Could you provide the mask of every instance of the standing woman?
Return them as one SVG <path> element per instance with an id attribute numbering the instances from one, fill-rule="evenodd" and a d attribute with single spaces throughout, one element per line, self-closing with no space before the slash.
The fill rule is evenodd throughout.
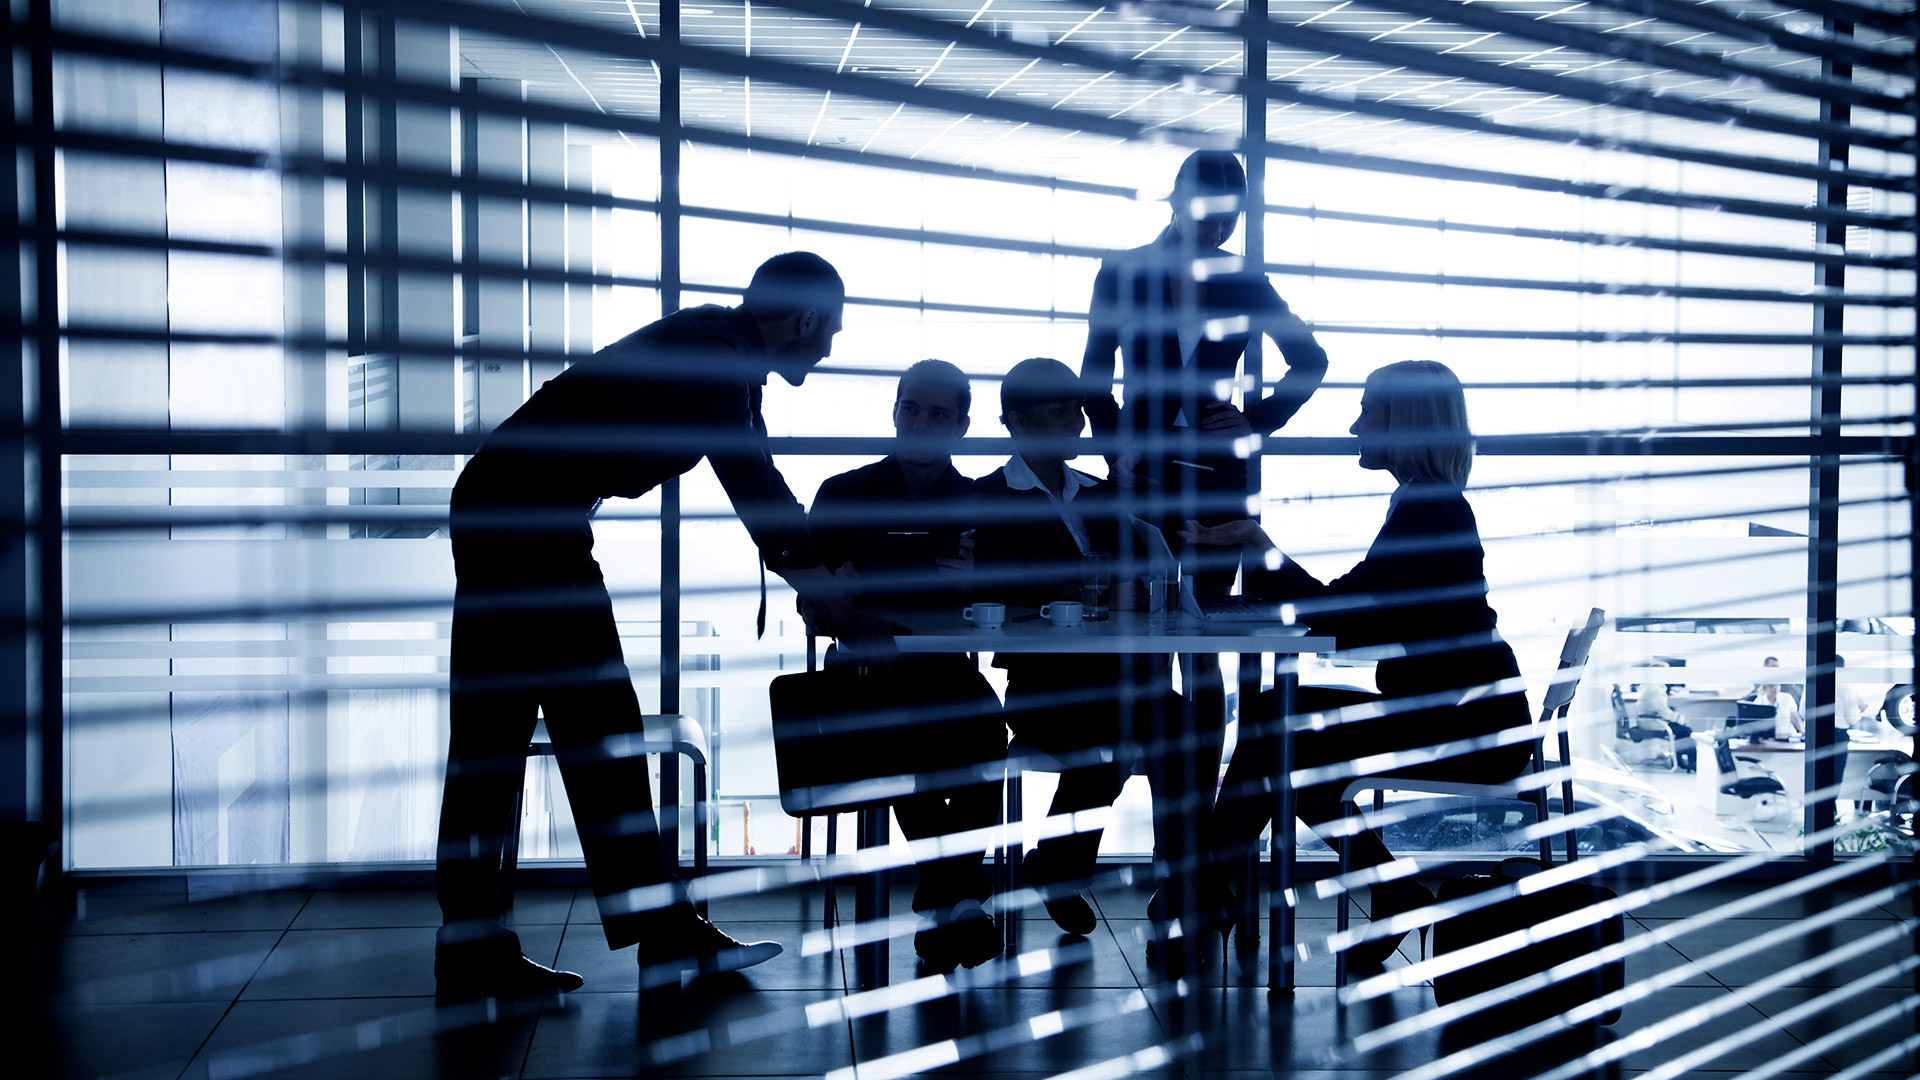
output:
<path id="1" fill-rule="evenodd" d="M 1272 435 L 1303 406 L 1324 379 L 1329 360 L 1306 324 L 1291 312 L 1264 274 L 1221 247 L 1232 237 L 1248 197 L 1245 169 L 1231 152 L 1202 150 L 1190 154 L 1181 165 L 1171 197 L 1170 223 L 1149 244 L 1116 253 L 1103 261 L 1095 280 L 1081 374 L 1091 428 L 1096 436 L 1130 435 L 1125 454 L 1108 453 L 1116 482 L 1165 501 L 1141 515 L 1166 524 L 1170 540 L 1185 519 L 1217 524 L 1246 516 L 1248 435 Z M 1288 368 L 1272 394 L 1263 397 L 1257 387 L 1237 407 L 1231 398 L 1249 340 L 1263 333 L 1277 345 Z M 1221 595 L 1230 590 L 1236 567 L 1227 559 L 1200 583 Z M 1116 352 L 1121 360 L 1122 403 L 1115 400 Z"/>
<path id="2" fill-rule="evenodd" d="M 1178 546 L 1189 578 L 1200 595 L 1228 594 L 1238 571 L 1238 555 L 1222 552 L 1205 564 L 1198 549 L 1180 543 L 1177 530 L 1187 519 L 1215 525 L 1245 517 L 1252 435 L 1268 436 L 1287 422 L 1317 389 L 1327 372 L 1327 355 L 1261 271 L 1221 248 L 1233 235 L 1248 198 L 1246 171 L 1231 152 L 1202 149 L 1187 156 L 1176 176 L 1169 223 L 1152 242 L 1105 258 L 1095 279 L 1081 370 L 1086 412 L 1096 437 L 1127 436 L 1121 448 L 1107 450 L 1111 480 L 1137 500 L 1130 511 L 1154 523 Z M 1172 750 L 1154 770 L 1169 790 L 1156 792 L 1156 801 L 1199 819 L 1206 814 L 1219 771 L 1225 720 L 1225 690 L 1215 657 L 1195 657 L 1187 693 L 1194 703 L 1190 715 L 1173 720 L 1164 736 Z M 1233 397 L 1248 342 L 1263 333 L 1277 345 L 1288 369 L 1271 395 L 1254 386 L 1236 406 Z M 1160 829 L 1172 847 L 1158 852 L 1162 865 L 1180 876 L 1192 869 L 1184 848 L 1187 826 Z M 1157 893 L 1148 914 L 1162 923 L 1180 916 L 1167 893 Z M 1118 354 L 1123 401 L 1114 398 Z"/>
<path id="3" fill-rule="evenodd" d="M 1475 453 L 1461 385 L 1449 368 L 1434 361 L 1404 361 L 1375 370 L 1366 381 L 1359 417 L 1349 430 L 1360 439 L 1359 466 L 1390 472 L 1399 483 L 1380 531 L 1363 559 L 1346 575 L 1324 584 L 1279 552 L 1256 523 L 1244 520 L 1212 528 L 1190 521 L 1182 533 L 1191 543 L 1253 547 L 1273 569 L 1253 575 L 1248 590 L 1268 599 L 1292 601 L 1311 632 L 1333 636 L 1341 649 L 1401 647 L 1376 667 L 1378 693 L 1303 686 L 1298 695 L 1298 714 L 1325 714 L 1326 725 L 1295 734 L 1296 769 L 1335 765 L 1382 753 L 1409 752 L 1415 763 L 1392 766 L 1392 773 L 1475 783 L 1504 783 L 1524 772 L 1534 747 L 1524 732 L 1512 732 L 1511 741 L 1442 757 L 1430 747 L 1524 729 L 1531 720 L 1513 652 L 1497 633 L 1495 612 L 1487 604 L 1483 551 L 1473 512 L 1463 494 Z M 1207 886 L 1216 898 L 1271 819 L 1270 779 L 1278 765 L 1273 732 L 1247 732 L 1245 724 L 1210 826 L 1212 861 Z M 1409 878 L 1373 885 L 1370 913 L 1375 922 L 1433 903 L 1432 893 Z M 1298 815 L 1332 842 L 1324 826 L 1340 822 L 1342 778 L 1299 789 Z M 1364 830 L 1352 838 L 1353 866 L 1361 870 L 1393 859 L 1378 831 Z M 1356 967 L 1378 967 L 1390 957 L 1405 932 L 1360 942 L 1347 955 Z"/>

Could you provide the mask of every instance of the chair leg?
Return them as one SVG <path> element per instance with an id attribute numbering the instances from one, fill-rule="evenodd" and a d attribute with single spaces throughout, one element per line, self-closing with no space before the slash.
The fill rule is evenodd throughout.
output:
<path id="1" fill-rule="evenodd" d="M 1025 884 L 1022 857 L 1024 853 L 1023 822 L 1023 772 L 1018 768 L 1012 768 L 1007 771 L 1003 795 L 1003 817 L 1005 821 L 1002 846 L 1006 863 L 1004 896 L 1010 896 Z M 1015 910 L 1003 900 L 1005 941 L 1009 948 L 1017 947 Z"/>
<path id="2" fill-rule="evenodd" d="M 694 848 L 694 872 L 696 878 L 704 878 L 708 872 L 711 823 L 711 806 L 707 780 L 709 771 L 706 765 L 696 762 L 693 767 L 695 829 Z M 704 896 L 696 903 L 696 909 L 701 918 L 708 915 L 708 903 Z"/>
<path id="3" fill-rule="evenodd" d="M 804 864 L 810 862 L 812 858 L 813 827 L 813 818 L 804 816 L 800 821 L 800 856 Z"/>
<path id="4" fill-rule="evenodd" d="M 838 883 L 835 877 L 836 868 L 838 814 L 828 813 L 826 821 L 826 851 L 827 873 L 825 877 L 825 912 L 823 920 L 823 927 L 830 930 L 834 928 L 837 922 L 837 901 Z"/>
<path id="5" fill-rule="evenodd" d="M 680 759 L 671 753 L 662 753 L 660 757 L 661 790 L 660 795 L 661 812 L 659 818 L 660 838 L 668 865 L 676 874 L 680 867 Z"/>
<path id="6" fill-rule="evenodd" d="M 1259 888 L 1261 861 L 1256 839 L 1256 845 L 1244 858 L 1239 877 L 1240 894 L 1236 933 L 1240 948 L 1251 950 L 1260 941 Z"/>
<path id="7" fill-rule="evenodd" d="M 1538 849 L 1541 861 L 1549 867 L 1553 866 L 1552 845 L 1550 834 L 1543 829 L 1548 820 L 1549 808 L 1545 787 L 1536 789 L 1534 800 L 1538 820 L 1543 828 L 1538 840 Z"/>
<path id="8" fill-rule="evenodd" d="M 1344 881 L 1351 868 L 1351 836 L 1344 833 L 1337 839 L 1339 877 Z M 1341 888 L 1336 919 L 1336 932 L 1345 933 L 1350 927 L 1350 892 L 1345 888 Z M 1347 952 L 1343 950 L 1335 954 L 1335 988 L 1344 987 L 1346 982 Z M 1349 820 L 1358 815 L 1357 804 L 1350 800 L 1344 800 L 1341 808 L 1343 820 Z"/>
<path id="9" fill-rule="evenodd" d="M 1566 729 L 1563 710 L 1562 719 L 1558 733 L 1558 749 L 1564 774 L 1561 782 L 1562 794 L 1563 818 L 1575 813 L 1574 793 L 1572 777 L 1573 764 L 1571 755 L 1570 736 Z M 1577 841 L 1573 830 L 1568 830 L 1565 835 L 1566 858 L 1570 862 L 1577 858 Z"/>
<path id="10" fill-rule="evenodd" d="M 521 786 L 515 797 L 513 813 L 504 838 L 502 868 L 499 880 L 499 891 L 500 907 L 503 913 L 511 912 L 513 908 L 522 819 L 524 810 L 524 770 Z"/>

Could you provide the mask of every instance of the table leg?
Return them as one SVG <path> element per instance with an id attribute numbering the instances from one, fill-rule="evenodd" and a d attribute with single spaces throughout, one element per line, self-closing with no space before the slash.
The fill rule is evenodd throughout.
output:
<path id="1" fill-rule="evenodd" d="M 1273 778 L 1274 798 L 1273 836 L 1270 848 L 1271 885 L 1269 923 L 1269 990 L 1291 993 L 1294 987 L 1295 906 L 1291 903 L 1295 883 L 1294 864 L 1295 796 L 1290 779 L 1295 761 L 1291 725 L 1297 687 L 1297 667 L 1292 656 L 1276 656 L 1273 727 L 1277 745 L 1277 768 Z"/>
<path id="2" fill-rule="evenodd" d="M 1259 862 L 1256 846 L 1235 869 L 1234 878 L 1240 891 L 1235 930 L 1236 940 L 1243 955 L 1250 956 L 1259 943 L 1262 934 L 1258 912 Z M 1240 654 L 1239 659 L 1238 698 L 1243 733 L 1263 719 L 1253 715 L 1261 693 L 1262 662 L 1264 658 L 1261 654 Z"/>
<path id="3" fill-rule="evenodd" d="M 886 920 L 889 915 L 887 876 L 883 869 L 861 874 L 856 895 L 856 926 L 864 929 Z M 856 946 L 856 966 L 858 983 L 862 990 L 886 985 L 889 960 L 889 941 L 884 937 L 871 943 Z M 883 809 L 862 811 L 858 816 L 860 834 L 858 847 L 861 852 L 885 848 L 889 840 L 889 810 Z"/>

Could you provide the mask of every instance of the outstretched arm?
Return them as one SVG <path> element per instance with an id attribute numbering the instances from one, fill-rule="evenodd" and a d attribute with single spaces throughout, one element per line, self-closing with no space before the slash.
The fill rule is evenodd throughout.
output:
<path id="1" fill-rule="evenodd" d="M 849 640 L 888 638 L 891 632 L 887 620 L 857 610 L 826 568 L 807 527 L 806 515 L 770 456 L 764 436 L 744 424 L 727 440 L 727 445 L 709 455 L 709 461 L 740 518 L 753 537 L 766 566 L 786 579 L 809 605 L 815 626 L 828 634 Z"/>

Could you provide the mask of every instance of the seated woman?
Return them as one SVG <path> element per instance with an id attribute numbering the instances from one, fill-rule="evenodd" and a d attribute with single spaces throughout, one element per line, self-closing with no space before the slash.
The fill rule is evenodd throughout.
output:
<path id="1" fill-rule="evenodd" d="M 1676 769 L 1688 772 L 1696 772 L 1697 760 L 1696 749 L 1692 741 L 1693 729 L 1679 719 L 1679 714 L 1669 704 L 1666 685 L 1659 681 L 1649 681 L 1642 685 L 1634 710 L 1634 717 L 1641 727 L 1655 731 L 1661 736 L 1670 736 L 1673 743 Z M 1648 663 L 1650 668 L 1668 668 L 1668 662 L 1656 658 Z"/>
<path id="2" fill-rule="evenodd" d="M 1332 634 L 1342 650 L 1399 645 L 1399 654 L 1377 663 L 1378 694 L 1319 687 L 1300 688 L 1297 713 L 1326 713 L 1326 727 L 1295 734 L 1296 768 L 1328 766 L 1383 753 L 1406 752 L 1418 762 L 1392 766 L 1391 773 L 1479 783 L 1510 782 L 1528 766 L 1533 743 L 1525 738 L 1437 758 L 1421 749 L 1527 727 L 1530 716 L 1513 653 L 1495 630 L 1496 616 L 1487 603 L 1482 549 L 1473 512 L 1463 495 L 1474 453 L 1462 388 L 1451 370 L 1434 361 L 1406 361 L 1377 369 L 1366 381 L 1359 417 L 1349 430 L 1360 439 L 1359 466 L 1390 472 L 1398 482 L 1385 522 L 1366 555 L 1349 573 L 1324 585 L 1279 552 L 1257 524 L 1247 520 L 1209 528 L 1190 521 L 1182 535 L 1195 544 L 1253 545 L 1273 570 L 1249 575 L 1247 590 L 1264 598 L 1295 601 L 1300 619 L 1316 633 Z M 1208 830 L 1214 862 L 1206 888 L 1216 907 L 1226 899 L 1226 881 L 1271 819 L 1270 779 L 1277 767 L 1273 732 L 1249 731 L 1245 723 Z M 1373 885 L 1370 910 L 1375 921 L 1430 904 L 1432 893 L 1410 879 Z M 1317 831 L 1340 820 L 1342 779 L 1304 787 L 1298 793 L 1299 816 Z M 1367 830 L 1353 837 L 1354 868 L 1373 867 L 1393 859 L 1378 832 Z M 1364 941 L 1348 952 L 1350 964 L 1377 967 L 1391 956 L 1404 934 Z"/>

